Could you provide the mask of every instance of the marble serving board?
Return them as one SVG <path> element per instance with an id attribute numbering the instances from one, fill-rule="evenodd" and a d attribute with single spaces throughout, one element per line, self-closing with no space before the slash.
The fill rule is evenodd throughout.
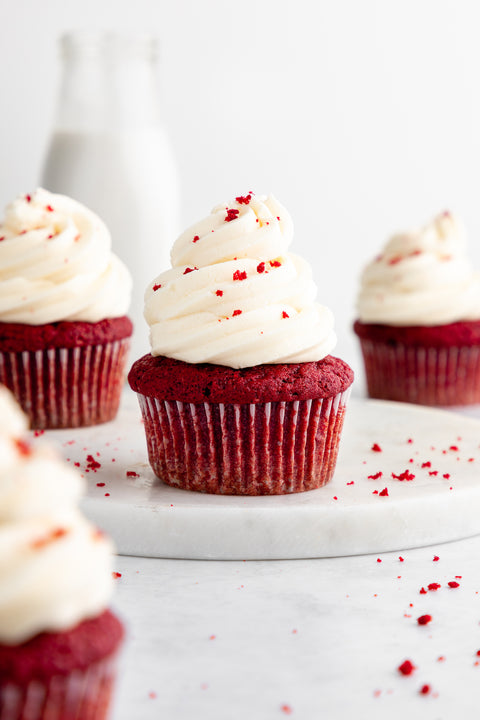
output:
<path id="1" fill-rule="evenodd" d="M 325 557 L 392 551 L 459 539 L 480 533 L 480 420 L 453 412 L 397 403 L 352 398 L 348 406 L 335 477 L 322 489 L 287 496 L 241 497 L 207 495 L 170 488 L 155 477 L 148 464 L 143 427 L 135 395 L 125 392 L 118 418 L 111 423 L 79 430 L 48 431 L 44 435 L 55 442 L 66 460 L 77 467 L 87 481 L 88 489 L 82 509 L 97 525 L 113 537 L 120 554 L 152 557 L 202 559 L 281 559 Z"/>

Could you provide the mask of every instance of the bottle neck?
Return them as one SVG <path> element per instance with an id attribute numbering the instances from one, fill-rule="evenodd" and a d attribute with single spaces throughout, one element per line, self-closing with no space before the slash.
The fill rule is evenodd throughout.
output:
<path id="1" fill-rule="evenodd" d="M 102 132 L 127 131 L 156 126 L 160 123 L 160 108 L 157 78 L 156 45 L 154 38 L 124 37 L 108 34 L 84 34 L 74 33 L 62 37 L 62 76 L 57 113 L 57 128 L 63 131 Z"/>

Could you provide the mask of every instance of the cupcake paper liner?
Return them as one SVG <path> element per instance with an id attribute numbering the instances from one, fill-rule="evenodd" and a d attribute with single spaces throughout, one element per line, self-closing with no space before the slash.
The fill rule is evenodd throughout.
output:
<path id="1" fill-rule="evenodd" d="M 393 346 L 383 343 L 361 338 L 361 347 L 365 366 L 368 394 L 373 398 L 400 401 L 435 406 L 464 405 L 480 403 L 480 346 L 450 347 L 423 347 L 400 345 Z"/>
<path id="2" fill-rule="evenodd" d="M 55 675 L 46 683 L 31 680 L 25 687 L 9 683 L 5 685 L 0 684 L 0 720 L 104 720 L 108 717 L 110 702 L 113 690 L 116 672 L 116 657 L 114 656 L 96 663 L 84 671 L 75 671 L 66 676 Z"/>
<path id="3" fill-rule="evenodd" d="M 145 427 L 149 460 L 155 474 L 167 484 L 184 489 L 217 494 L 254 495 L 284 494 L 309 490 L 323 486 L 332 477 L 335 467 L 346 404 L 350 389 L 331 398 L 251 404 L 202 403 L 197 404 L 157 399 L 138 394 Z"/>
<path id="4" fill-rule="evenodd" d="M 32 428 L 43 429 L 83 427 L 105 422 L 114 418 L 117 413 L 124 380 L 125 368 L 131 340 L 126 338 L 107 343 L 69 348 L 53 348 L 35 351 L 12 352 L 0 351 L 0 381 L 11 390 L 30 419 Z"/>

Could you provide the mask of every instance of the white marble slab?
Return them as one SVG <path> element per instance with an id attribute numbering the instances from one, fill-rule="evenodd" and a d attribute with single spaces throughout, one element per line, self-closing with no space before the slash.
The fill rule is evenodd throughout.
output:
<path id="1" fill-rule="evenodd" d="M 287 496 L 261 497 L 229 497 L 197 494 L 170 488 L 156 479 L 147 462 L 144 433 L 135 396 L 127 392 L 117 421 L 100 426 L 78 430 L 49 431 L 48 436 L 56 441 L 69 462 L 77 463 L 88 482 L 88 494 L 82 506 L 90 518 L 113 537 L 121 554 L 169 558 L 208 559 L 280 559 L 326 557 L 398 550 L 468 537 L 480 532 L 480 421 L 450 412 L 394 403 L 353 398 L 349 404 L 335 477 L 326 487 L 315 491 Z M 391 474 L 400 475 L 407 470 L 415 476 L 412 480 L 396 480 Z M 373 443 L 379 444 L 380 452 L 372 450 Z M 87 460 L 89 456 L 99 463 L 98 467 Z M 383 475 L 376 479 L 368 478 L 379 472 Z M 387 487 L 388 495 L 379 495 Z"/>

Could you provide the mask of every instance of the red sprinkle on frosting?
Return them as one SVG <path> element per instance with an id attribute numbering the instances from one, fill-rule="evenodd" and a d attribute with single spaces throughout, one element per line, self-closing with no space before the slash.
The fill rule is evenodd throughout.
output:
<path id="1" fill-rule="evenodd" d="M 283 319 L 288 318 L 289 318 L 289 316 L 287 312 L 286 311 L 282 311 L 282 317 Z"/>
<path id="2" fill-rule="evenodd" d="M 194 243 L 195 243 L 200 239 L 198 235 L 195 235 L 192 241 Z"/>
<path id="3" fill-rule="evenodd" d="M 155 284 L 153 287 L 153 291 L 156 291 L 162 287 L 162 285 L 160 284 Z"/>
<path id="4" fill-rule="evenodd" d="M 53 212 L 54 210 L 54 208 L 50 205 L 48 205 L 44 208 L 49 212 Z"/>
<path id="5" fill-rule="evenodd" d="M 276 260 L 270 260 L 269 263 L 271 267 L 279 267 L 283 264 L 280 261 Z"/>
<path id="6" fill-rule="evenodd" d="M 224 222 L 229 222 L 238 218 L 239 213 L 239 209 L 228 209 L 227 207 L 226 211 L 227 213 L 224 219 L 226 221 Z"/>
<path id="7" fill-rule="evenodd" d="M 195 267 L 193 268 L 188 267 L 184 270 L 183 275 L 185 275 L 194 271 L 194 270 L 198 270 L 198 267 Z"/>
<path id="8" fill-rule="evenodd" d="M 126 477 L 129 478 L 139 477 L 139 474 L 134 471 L 126 471 Z"/>
<path id="9" fill-rule="evenodd" d="M 379 494 L 379 496 L 389 496 L 388 489 L 386 486 Z"/>
<path id="10" fill-rule="evenodd" d="M 249 193 L 248 195 L 244 196 L 239 196 L 235 198 L 236 202 L 240 204 L 247 205 L 249 204 L 252 197 L 253 196 Z"/>
<path id="11" fill-rule="evenodd" d="M 234 317 L 239 315 L 242 314 L 242 310 L 238 309 L 237 309 L 233 311 L 232 316 Z"/>
<path id="12" fill-rule="evenodd" d="M 265 272 L 265 262 L 260 262 L 257 266 L 257 273 L 261 273 Z"/>
<path id="13" fill-rule="evenodd" d="M 451 581 L 447 583 L 450 588 L 457 588 L 459 587 L 459 583 L 456 581 Z"/>
<path id="14" fill-rule="evenodd" d="M 19 453 L 20 454 L 24 456 L 28 456 L 32 454 L 32 449 L 29 443 L 23 439 L 19 438 L 15 440 L 15 444 Z"/>
<path id="15" fill-rule="evenodd" d="M 216 296 L 220 297 L 223 296 L 223 291 L 219 289 L 217 290 L 216 291 Z"/>
<path id="16" fill-rule="evenodd" d="M 236 270 L 233 274 L 233 280 L 236 281 L 240 281 L 245 280 L 247 279 L 247 275 L 246 271 L 244 271 Z"/>
<path id="17" fill-rule="evenodd" d="M 113 579 L 118 579 L 118 578 L 122 577 L 122 574 L 118 572 L 113 571 L 112 574 Z"/>
<path id="18" fill-rule="evenodd" d="M 425 695 L 429 693 L 430 691 L 430 686 L 427 684 L 425 684 L 420 688 L 419 693 Z"/>
<path id="19" fill-rule="evenodd" d="M 429 591 L 435 591 L 437 590 L 442 586 L 438 583 L 435 582 L 431 583 L 427 586 Z"/>
<path id="20" fill-rule="evenodd" d="M 378 471 L 377 473 L 368 476 L 368 479 L 372 479 L 375 480 L 380 478 L 381 476 L 382 478 L 383 473 L 382 471 Z"/>
<path id="21" fill-rule="evenodd" d="M 380 446 L 376 443 L 375 442 L 372 446 L 371 450 L 375 452 L 382 452 L 382 450 Z"/>

